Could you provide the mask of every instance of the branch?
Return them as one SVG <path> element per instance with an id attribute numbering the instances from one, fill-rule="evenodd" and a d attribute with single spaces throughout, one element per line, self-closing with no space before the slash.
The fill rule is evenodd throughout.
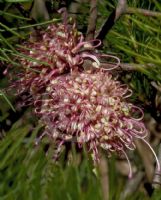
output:
<path id="1" fill-rule="evenodd" d="M 146 176 L 149 182 L 151 182 L 153 177 L 154 170 L 153 161 L 153 157 L 152 153 L 146 144 L 144 143 L 140 140 L 135 140 L 134 142 L 136 146 L 137 151 L 139 154 L 141 158 L 144 165 L 145 171 Z"/>
<path id="2" fill-rule="evenodd" d="M 72 1 L 69 7 L 69 15 L 75 22 L 76 23 L 77 14 L 80 6 L 81 2 L 79 2 L 78 0 L 76 1 Z"/>
<path id="3" fill-rule="evenodd" d="M 103 25 L 97 37 L 95 38 L 102 40 L 104 40 L 105 37 L 109 31 L 113 26 L 118 19 L 123 15 L 126 9 L 127 3 L 127 1 L 125 0 L 118 0 L 118 4 L 116 8 L 110 15 Z"/>
<path id="4" fill-rule="evenodd" d="M 109 180 L 108 173 L 109 175 L 107 160 L 104 156 L 105 155 L 101 155 L 99 168 L 101 179 L 101 183 L 103 196 L 103 200 L 109 200 Z"/>
<path id="5" fill-rule="evenodd" d="M 88 24 L 87 32 L 86 36 L 86 40 L 90 40 L 94 38 L 96 26 L 97 16 L 97 0 L 91 0 L 90 9 L 90 14 Z"/>
<path id="6" fill-rule="evenodd" d="M 141 14 L 145 16 L 156 17 L 161 17 L 161 12 L 153 11 L 145 9 L 130 7 L 127 6 L 127 1 L 125 0 L 118 0 L 118 4 L 116 8 L 110 15 L 105 22 L 102 27 L 96 38 L 101 40 L 105 40 L 104 39 L 108 32 L 109 32 L 116 22 L 122 15 L 127 14 Z"/>
<path id="7" fill-rule="evenodd" d="M 127 6 L 127 0 L 119 0 L 118 3 L 117 8 L 116 6 L 115 17 L 114 22 L 116 22 L 122 15 L 123 14 L 125 13 Z"/>
<path id="8" fill-rule="evenodd" d="M 45 4 L 45 1 L 43 0 L 34 0 L 34 2 L 30 15 L 30 17 L 36 20 L 36 21 L 40 19 L 50 20 L 49 19 L 49 14 Z"/>
<path id="9" fill-rule="evenodd" d="M 139 64 L 129 63 L 120 63 L 120 66 L 121 70 L 130 71 L 138 71 L 139 67 L 147 67 L 144 65 L 139 65 L 141 64 L 137 65 Z"/>
<path id="10" fill-rule="evenodd" d="M 151 69 L 154 68 L 154 65 L 150 63 L 144 64 L 127 63 L 126 63 L 120 63 L 119 67 L 112 70 L 113 71 L 141 71 L 141 68 L 147 69 Z M 107 68 L 107 64 L 105 64 L 101 63 L 101 68 L 102 68 L 106 69 Z M 112 65 L 114 64 L 109 65 L 111 64 L 108 64 L 109 68 L 114 66 Z"/>
<path id="11" fill-rule="evenodd" d="M 124 14 L 141 14 L 146 16 L 157 17 L 161 17 L 161 12 L 158 12 L 144 9 L 129 7 L 128 7 L 125 12 Z"/>
<path id="12" fill-rule="evenodd" d="M 157 168 L 156 167 L 153 179 L 153 187 L 156 188 L 154 189 L 161 188 L 161 172 L 158 172 Z M 158 151 L 158 155 L 157 156 L 161 166 L 161 145 L 160 143 Z"/>
<path id="13" fill-rule="evenodd" d="M 151 84 L 154 88 L 160 92 L 161 92 L 161 85 L 158 85 L 156 82 L 152 81 Z"/>
<path id="14" fill-rule="evenodd" d="M 125 199 L 129 196 L 133 194 L 135 193 L 133 192 L 136 192 L 144 176 L 144 172 L 139 171 L 136 175 L 135 173 L 135 176 L 128 180 L 125 187 L 123 192 L 121 194 L 120 200 L 124 200 Z"/>

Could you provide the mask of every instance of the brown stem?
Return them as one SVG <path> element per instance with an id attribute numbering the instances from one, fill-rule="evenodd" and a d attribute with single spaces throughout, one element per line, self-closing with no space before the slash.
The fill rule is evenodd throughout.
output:
<path id="1" fill-rule="evenodd" d="M 124 200 L 125 199 L 130 195 L 134 194 L 135 190 L 136 192 L 144 176 L 144 172 L 139 171 L 139 172 L 132 177 L 132 179 L 129 179 L 126 184 L 124 190 L 121 194 L 120 200 Z"/>
<path id="2" fill-rule="evenodd" d="M 141 14 L 146 16 L 157 17 L 161 17 L 161 12 L 158 12 L 145 9 L 136 8 L 132 7 L 128 7 L 125 11 L 125 14 Z"/>
<path id="3" fill-rule="evenodd" d="M 119 0 L 118 3 L 117 8 L 116 6 L 115 19 L 114 21 L 117 21 L 121 16 L 121 15 L 125 13 L 127 6 L 127 0 Z"/>
<path id="4" fill-rule="evenodd" d="M 153 187 L 157 189 L 157 188 L 161 188 L 161 174 L 160 170 L 159 173 L 156 167 L 153 179 Z M 160 143 L 158 151 L 158 155 L 157 156 L 161 166 L 161 145 Z"/>
<path id="5" fill-rule="evenodd" d="M 100 161 L 99 168 L 101 179 L 101 183 L 103 196 L 103 200 L 109 200 L 109 185 L 108 172 L 108 168 L 107 159 L 103 156 L 105 155 L 101 155 Z"/>
<path id="6" fill-rule="evenodd" d="M 114 25 L 117 20 L 122 16 L 122 13 L 123 15 L 126 9 L 127 3 L 127 1 L 125 0 L 118 0 L 118 4 L 116 8 L 110 15 L 103 25 L 96 38 L 102 40 L 104 40 L 106 35 L 107 35 L 107 34 L 111 29 Z"/>
<path id="7" fill-rule="evenodd" d="M 161 92 L 161 85 L 158 85 L 156 82 L 152 81 L 151 84 L 154 88 L 160 92 Z"/>
<path id="8" fill-rule="evenodd" d="M 136 148 L 143 162 L 145 170 L 146 176 L 149 182 L 151 182 L 153 177 L 154 169 L 153 162 L 153 158 L 152 154 L 147 145 L 140 140 L 135 140 L 135 142 Z"/>
<path id="9" fill-rule="evenodd" d="M 145 9 L 130 7 L 127 6 L 127 1 L 125 0 L 118 0 L 118 4 L 115 10 L 112 12 L 103 25 L 96 38 L 99 39 L 104 40 L 107 34 L 115 24 L 118 19 L 123 15 L 128 14 L 141 14 L 145 16 L 156 17 L 161 17 L 161 12 L 153 11 Z"/>
<path id="10" fill-rule="evenodd" d="M 150 63 L 144 64 L 127 63 L 120 63 L 119 67 L 112 70 L 115 71 L 123 71 L 121 70 L 126 71 L 138 71 L 142 68 L 147 68 L 149 69 L 154 68 L 154 65 Z M 101 67 L 105 69 L 107 68 L 107 64 L 101 64 Z M 109 68 L 113 66 L 112 64 L 110 67 L 110 64 L 108 64 Z"/>
<path id="11" fill-rule="evenodd" d="M 49 14 L 45 4 L 45 1 L 43 0 L 34 0 L 34 2 L 30 15 L 30 17 L 36 20 L 36 21 L 42 18 L 42 19 L 49 20 Z"/>
<path id="12" fill-rule="evenodd" d="M 81 4 L 81 1 L 80 0 L 78 1 L 79 0 L 71 2 L 70 6 L 69 7 L 69 16 L 76 22 L 77 15 L 79 8 Z"/>
<path id="13" fill-rule="evenodd" d="M 97 16 L 97 0 L 91 0 L 90 7 L 90 14 L 88 22 L 87 34 L 86 35 L 86 40 L 90 40 L 94 38 L 96 26 Z"/>

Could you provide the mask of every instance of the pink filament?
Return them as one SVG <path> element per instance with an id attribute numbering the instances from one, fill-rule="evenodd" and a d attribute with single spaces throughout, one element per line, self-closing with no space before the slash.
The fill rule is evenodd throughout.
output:
<path id="1" fill-rule="evenodd" d="M 101 45 L 101 41 L 96 39 L 93 40 L 81 42 L 73 49 L 72 48 L 72 53 L 77 53 L 80 49 L 81 47 L 85 47 L 83 48 L 87 49 L 89 48 L 84 46 L 87 44 L 87 45 L 90 44 L 91 44 L 91 49 L 92 48 L 96 48 Z M 92 45 L 93 42 L 98 42 L 98 44 L 94 45 Z"/>
<path id="2" fill-rule="evenodd" d="M 118 62 L 113 66 L 115 67 L 105 69 L 104 67 L 102 68 L 100 68 L 106 71 L 112 70 L 117 68 L 118 66 L 119 68 L 120 63 L 120 59 L 118 57 L 111 55 L 102 54 L 98 54 L 98 57 L 102 58 L 101 57 L 113 58 Z M 108 64 L 107 63 L 107 65 L 108 65 Z M 105 65 L 104 64 L 104 66 L 105 66 Z"/>
<path id="3" fill-rule="evenodd" d="M 145 142 L 152 152 L 156 160 L 158 171 L 160 171 L 161 170 L 160 165 L 160 163 L 158 159 L 156 154 L 150 144 L 143 138 L 141 139 Z"/>
<path id="4" fill-rule="evenodd" d="M 132 178 L 132 169 L 130 161 L 125 151 L 123 150 L 121 150 L 125 156 L 127 160 L 129 167 L 129 173 L 128 177 L 131 178 Z"/>
<path id="5" fill-rule="evenodd" d="M 97 64 L 99 69 L 100 63 L 97 57 L 94 55 L 83 53 L 82 56 L 84 58 L 88 58 L 94 60 Z"/>

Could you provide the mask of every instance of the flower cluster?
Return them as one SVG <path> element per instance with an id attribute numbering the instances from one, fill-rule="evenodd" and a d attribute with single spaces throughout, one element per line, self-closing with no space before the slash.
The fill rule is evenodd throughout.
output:
<path id="1" fill-rule="evenodd" d="M 112 61 L 112 63 L 104 65 L 113 68 L 117 67 L 119 64 L 119 60 L 117 57 L 110 55 L 102 55 L 96 54 L 95 49 L 97 47 L 101 44 L 100 40 L 93 40 L 86 42 L 83 37 L 82 33 L 78 32 L 74 25 L 55 24 L 48 26 L 46 31 L 40 31 L 36 41 L 32 41 L 26 42 L 20 47 L 19 52 L 21 52 L 17 58 L 21 65 L 21 69 L 22 73 L 17 74 L 17 79 L 18 79 L 15 83 L 16 86 L 19 85 L 19 94 L 29 90 L 32 95 L 36 95 L 38 92 L 42 93 L 51 79 L 65 73 L 69 73 L 73 71 L 80 71 L 84 70 L 84 64 L 86 60 L 90 60 L 90 65 L 96 68 L 100 68 L 101 64 L 98 58 L 103 58 L 103 60 L 111 58 L 111 59 L 117 61 L 114 65 Z"/>
<path id="2" fill-rule="evenodd" d="M 143 141 L 147 131 L 142 121 L 143 113 L 141 109 L 126 101 L 131 94 L 131 90 L 125 85 L 113 79 L 111 74 L 106 71 L 119 66 L 119 59 L 114 56 L 96 53 L 95 48 L 100 45 L 100 40 L 85 41 L 82 34 L 77 31 L 74 25 L 57 24 L 49 26 L 46 31 L 41 31 L 37 41 L 24 43 L 23 48 L 20 49 L 22 56 L 18 59 L 23 67 L 23 71 L 18 75 L 19 79 L 14 83 L 18 89 L 19 93 L 28 92 L 32 98 L 32 102 L 35 108 L 35 112 L 41 119 L 45 127 L 44 133 L 56 143 L 58 152 L 61 150 L 63 144 L 68 141 L 73 141 L 77 143 L 80 148 L 85 143 L 89 152 L 92 154 L 94 162 L 98 162 L 99 158 L 99 148 L 105 149 L 108 153 L 114 152 L 123 153 L 127 158 L 126 149 L 135 149 L 134 138 L 141 138 Z M 85 61 L 89 61 L 92 68 L 88 70 L 83 69 Z M 117 61 L 116 65 L 112 62 L 104 64 L 107 57 Z M 103 66 L 108 68 L 102 68 L 101 58 L 104 62 Z"/>
<path id="3" fill-rule="evenodd" d="M 128 88 L 116 81 L 112 80 L 112 76 L 110 74 L 99 71 L 94 73 L 90 71 L 85 72 L 68 74 L 51 80 L 46 89 L 46 94 L 43 99 L 35 102 L 36 110 L 35 110 L 37 114 L 41 115 L 42 119 L 45 123 L 46 127 L 46 131 L 49 136 L 55 140 L 60 139 L 64 142 L 70 139 L 78 142 L 79 146 L 87 142 L 88 149 L 93 153 L 95 162 L 98 160 L 98 148 L 101 147 L 110 152 L 115 151 L 120 152 L 127 148 L 132 149 L 136 148 L 133 142 L 133 138 L 144 138 L 147 132 L 144 125 L 141 121 L 143 115 L 142 110 L 129 103 L 126 103 L 125 98 L 127 98 Z"/>

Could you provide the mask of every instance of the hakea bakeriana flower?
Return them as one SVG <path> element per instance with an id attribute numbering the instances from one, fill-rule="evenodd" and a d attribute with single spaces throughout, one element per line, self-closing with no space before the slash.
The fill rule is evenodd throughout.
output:
<path id="1" fill-rule="evenodd" d="M 120 61 L 117 57 L 110 55 L 100 54 L 94 49 L 100 45 L 100 40 L 85 41 L 83 35 L 76 30 L 75 25 L 61 24 L 55 24 L 49 26 L 46 31 L 40 31 L 39 36 L 37 41 L 32 41 L 24 43 L 20 50 L 19 57 L 16 58 L 22 66 L 21 71 L 17 76 L 17 80 L 12 85 L 18 89 L 19 94 L 29 93 L 29 99 L 25 100 L 35 105 L 35 111 L 40 117 L 45 126 L 44 134 L 48 135 L 55 143 L 57 147 L 57 156 L 61 149 L 63 144 L 68 141 L 73 141 L 77 143 L 79 147 L 86 143 L 89 152 L 93 155 L 93 159 L 95 163 L 99 160 L 98 152 L 100 148 L 107 150 L 109 153 L 114 152 L 123 153 L 129 162 L 125 149 L 135 149 L 134 138 L 140 138 L 149 146 L 156 157 L 154 152 L 150 145 L 146 142 L 145 138 L 147 131 L 142 121 L 143 113 L 141 109 L 126 101 L 131 94 L 131 90 L 128 89 L 126 85 L 122 85 L 117 81 L 112 79 L 112 76 L 107 71 L 119 66 Z M 88 71 L 84 69 L 85 60 L 89 62 L 92 69 Z M 107 58 L 113 59 L 109 63 L 105 63 Z M 160 170 L 159 163 L 157 159 L 158 170 Z M 130 168 L 130 177 L 131 175 L 131 166 Z M 114 65 L 114 59 L 116 62 Z"/>
<path id="2" fill-rule="evenodd" d="M 125 85 L 121 85 L 118 81 L 113 80 L 111 74 L 100 71 L 94 72 L 89 71 L 83 72 L 77 72 L 60 76 L 50 80 L 42 100 L 35 101 L 36 113 L 40 115 L 42 120 L 46 127 L 44 133 L 57 142 L 58 147 L 58 151 L 60 151 L 63 144 L 68 141 L 75 141 L 80 147 L 84 144 L 86 144 L 88 149 L 92 154 L 95 162 L 99 160 L 98 152 L 100 148 L 107 150 L 107 152 L 114 152 L 123 153 L 128 158 L 125 152 L 126 149 L 135 149 L 134 139 L 139 138 L 147 143 L 144 139 L 147 134 L 147 131 L 142 121 L 143 113 L 141 109 L 130 103 L 126 103 L 126 98 L 132 93 Z M 130 170 L 130 177 L 131 175 L 131 168 Z"/>
<path id="3" fill-rule="evenodd" d="M 90 65 L 98 69 L 101 65 L 100 59 L 112 59 L 113 62 L 116 61 L 115 65 L 114 63 L 106 64 L 108 67 L 114 68 L 118 66 L 120 62 L 118 58 L 114 56 L 101 54 L 96 53 L 95 48 L 101 44 L 100 40 L 95 39 L 90 41 L 85 41 L 82 33 L 78 32 L 74 25 L 59 24 L 56 24 L 48 26 L 47 30 L 39 32 L 37 41 L 26 42 L 20 47 L 19 52 L 21 52 L 17 58 L 23 68 L 21 68 L 21 72 L 23 69 L 23 72 L 18 75 L 19 80 L 15 84 L 16 86 L 19 85 L 19 93 L 26 92 L 24 91 L 30 90 L 30 93 L 33 95 L 44 89 L 50 80 L 59 75 L 70 72 L 74 70 L 80 71 L 84 69 L 84 62 L 87 60 L 91 61 Z"/>

